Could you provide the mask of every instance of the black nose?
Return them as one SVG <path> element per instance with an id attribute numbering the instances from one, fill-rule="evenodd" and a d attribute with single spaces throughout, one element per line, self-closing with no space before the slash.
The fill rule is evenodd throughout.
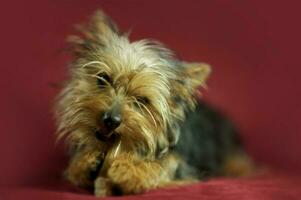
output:
<path id="1" fill-rule="evenodd" d="M 121 123 L 121 115 L 119 113 L 107 112 L 105 114 L 104 112 L 103 118 L 102 118 L 104 126 L 110 131 L 116 129 Z"/>

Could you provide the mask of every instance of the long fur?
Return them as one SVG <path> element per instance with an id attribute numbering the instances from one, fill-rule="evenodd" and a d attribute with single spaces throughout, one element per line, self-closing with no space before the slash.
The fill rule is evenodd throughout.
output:
<path id="1" fill-rule="evenodd" d="M 236 143 L 232 134 L 233 130 L 229 128 L 227 136 L 216 132 L 225 132 L 223 127 L 218 124 L 221 130 L 213 128 L 206 132 L 206 127 L 215 125 L 208 121 L 203 114 L 207 110 L 198 103 L 198 87 L 206 87 L 205 83 L 210 73 L 210 66 L 204 63 L 190 63 L 181 61 L 175 58 L 173 52 L 157 41 L 151 40 L 130 41 L 127 34 L 120 31 L 115 23 L 101 11 L 97 11 L 87 26 L 79 26 L 80 36 L 70 36 L 69 40 L 74 58 L 70 68 L 70 77 L 58 98 L 55 109 L 56 113 L 58 138 L 65 138 L 72 152 L 70 163 L 65 173 L 66 178 L 72 183 L 81 187 L 94 188 L 96 195 L 102 196 L 111 195 L 117 191 L 124 194 L 140 193 L 154 188 L 185 183 L 200 178 L 203 173 L 210 173 L 214 174 L 222 168 L 224 159 L 234 151 L 225 151 L 221 154 L 212 154 L 212 151 L 221 151 L 220 143 L 215 142 L 224 138 L 224 143 Z M 113 136 L 104 141 L 96 137 L 95 132 L 102 129 L 101 116 L 117 104 L 123 121 L 114 131 Z M 233 148 L 230 144 L 223 149 Z M 198 119 L 203 122 L 198 125 Z M 213 145 L 205 143 L 211 141 Z M 190 173 L 197 170 L 199 173 Z"/>

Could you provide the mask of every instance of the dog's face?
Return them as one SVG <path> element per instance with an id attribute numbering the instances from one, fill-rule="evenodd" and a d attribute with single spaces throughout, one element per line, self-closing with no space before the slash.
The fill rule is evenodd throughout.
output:
<path id="1" fill-rule="evenodd" d="M 195 69 L 202 69 L 200 77 L 195 70 L 192 74 L 188 74 L 191 69 L 189 65 L 174 60 L 170 51 L 158 43 L 147 40 L 143 40 L 131 43 L 125 34 L 120 34 L 115 24 L 100 11 L 94 17 L 89 27 L 81 30 L 84 35 L 83 39 L 73 37 L 74 51 L 77 59 L 71 66 L 71 77 L 59 99 L 57 109 L 57 115 L 59 126 L 58 132 L 62 135 L 68 134 L 70 141 L 78 146 L 85 145 L 98 146 L 116 139 L 122 142 L 122 151 L 135 151 L 147 155 L 154 155 L 158 148 L 163 148 L 169 144 L 170 140 L 166 132 L 175 119 L 178 102 L 174 100 L 176 96 L 192 99 L 193 89 L 202 84 L 208 73 L 208 66 Z M 194 81 L 193 76 L 196 76 L 202 80 Z"/>

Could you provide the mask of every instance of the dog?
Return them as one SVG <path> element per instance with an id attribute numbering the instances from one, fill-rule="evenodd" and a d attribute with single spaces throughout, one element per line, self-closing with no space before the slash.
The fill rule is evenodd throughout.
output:
<path id="1" fill-rule="evenodd" d="M 97 11 L 91 19 L 90 23 L 84 26 L 78 26 L 79 36 L 70 36 L 68 39 L 74 59 L 69 68 L 70 76 L 61 92 L 58 96 L 55 111 L 58 138 L 64 138 L 70 150 L 70 162 L 64 174 L 67 180 L 76 186 L 93 190 L 96 196 L 103 196 L 137 194 L 161 187 L 177 186 L 196 182 L 213 176 L 228 175 L 247 175 L 252 167 L 250 159 L 244 152 L 234 126 L 231 122 L 205 103 L 200 100 L 200 88 L 205 87 L 212 68 L 206 63 L 196 63 L 185 62 L 177 59 L 173 52 L 159 42 L 152 40 L 143 40 L 131 42 L 128 33 L 121 32 L 113 20 L 102 11 Z"/>

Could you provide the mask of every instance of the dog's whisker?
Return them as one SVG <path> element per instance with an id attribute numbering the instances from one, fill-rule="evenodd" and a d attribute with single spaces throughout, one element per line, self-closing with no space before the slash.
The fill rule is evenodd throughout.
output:
<path id="1" fill-rule="evenodd" d="M 89 62 L 85 64 L 84 64 L 80 67 L 83 68 L 90 66 L 94 67 L 96 67 L 92 65 L 97 64 L 102 65 L 109 69 L 108 65 L 103 62 L 99 61 L 92 61 L 90 62 Z"/>
<path id="2" fill-rule="evenodd" d="M 139 107 L 139 110 L 143 112 L 143 110 L 140 105 L 141 104 L 137 99 L 136 97 L 132 97 L 132 99 L 133 99 L 135 104 Z"/>
<path id="3" fill-rule="evenodd" d="M 148 113 L 152 119 L 156 128 L 157 128 L 157 124 L 155 119 L 153 115 L 147 107 L 147 105 L 146 107 L 143 103 L 139 102 L 139 105 L 142 105 L 144 108 Z"/>

